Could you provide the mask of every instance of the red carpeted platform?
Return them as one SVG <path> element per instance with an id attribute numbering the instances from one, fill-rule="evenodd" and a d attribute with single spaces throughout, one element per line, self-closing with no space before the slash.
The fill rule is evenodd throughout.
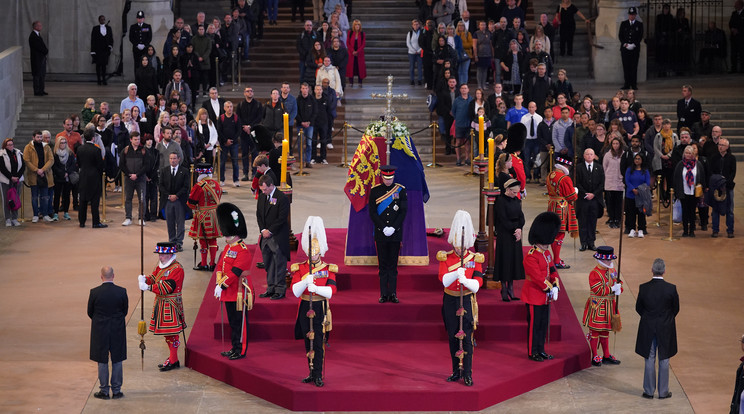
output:
<path id="1" fill-rule="evenodd" d="M 422 411 L 480 410 L 590 366 L 590 353 L 583 333 L 566 294 L 562 294 L 551 310 L 550 341 L 546 350 L 556 356 L 555 360 L 539 363 L 527 360 L 525 306 L 519 301 L 506 303 L 501 301 L 499 292 L 482 289 L 478 294 L 480 324 L 475 334 L 477 344 L 474 352 L 473 387 L 466 387 L 461 383 L 446 383 L 445 378 L 452 373 L 441 311 L 442 287 L 437 278 L 436 251 L 450 248 L 443 238 L 429 238 L 430 266 L 399 267 L 398 288 L 399 304 L 378 304 L 379 284 L 375 266 L 339 266 L 337 294 L 332 298 L 333 327 L 327 347 L 323 389 L 299 381 L 309 374 L 302 341 L 293 339 L 298 300 L 287 290 L 288 298 L 277 301 L 258 299 L 249 315 L 249 336 L 248 357 L 231 362 L 218 353 L 229 348 L 229 325 L 224 321 L 226 341 L 222 343 L 219 304 L 212 296 L 214 276 L 205 287 L 205 296 L 188 340 L 186 366 L 285 408 L 298 411 Z M 342 265 L 346 229 L 328 229 L 327 233 L 330 250 L 324 261 Z M 254 254 L 253 282 L 258 294 L 266 290 L 265 272 L 255 267 L 261 254 Z M 305 256 L 300 252 L 292 261 L 301 261 Z M 521 282 L 516 282 L 515 288 L 517 295 L 521 289 Z"/>

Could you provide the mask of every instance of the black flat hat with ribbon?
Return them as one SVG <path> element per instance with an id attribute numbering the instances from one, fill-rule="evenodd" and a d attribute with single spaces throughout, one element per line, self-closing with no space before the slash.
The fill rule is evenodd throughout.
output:
<path id="1" fill-rule="evenodd" d="M 219 204 L 216 210 L 217 219 L 221 232 L 224 237 L 230 237 L 237 236 L 242 239 L 247 238 L 247 227 L 245 219 L 240 209 L 233 204 L 225 202 Z"/>
<path id="2" fill-rule="evenodd" d="M 610 246 L 598 246 L 596 252 L 593 256 L 595 259 L 607 261 L 608 260 L 613 260 L 618 258 L 614 253 L 614 248 Z"/>

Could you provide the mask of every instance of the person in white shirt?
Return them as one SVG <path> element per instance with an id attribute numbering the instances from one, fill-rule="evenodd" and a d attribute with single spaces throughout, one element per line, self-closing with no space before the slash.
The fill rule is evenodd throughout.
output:
<path id="1" fill-rule="evenodd" d="M 331 64 L 331 58 L 327 56 L 323 60 L 323 65 L 317 70 L 316 81 L 315 85 L 322 85 L 322 81 L 325 79 L 329 79 L 329 86 L 335 90 L 337 99 L 343 97 L 343 89 L 340 75 L 337 68 Z"/>
<path id="2" fill-rule="evenodd" d="M 538 139 L 537 132 L 539 124 L 543 121 L 543 117 L 536 113 L 537 106 L 535 102 L 528 102 L 528 113 L 522 116 L 520 122 L 525 125 L 527 132 L 523 153 L 523 158 L 525 161 L 525 170 L 528 174 L 528 182 L 532 181 L 531 177 L 536 177 L 540 174 L 534 173 L 529 175 L 533 168 L 534 161 L 540 151 L 540 145 Z"/>

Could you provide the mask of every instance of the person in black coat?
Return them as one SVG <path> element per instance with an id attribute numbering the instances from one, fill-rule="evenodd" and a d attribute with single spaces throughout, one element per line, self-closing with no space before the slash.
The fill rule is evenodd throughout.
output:
<path id="1" fill-rule="evenodd" d="M 742 396 L 742 392 L 744 392 L 744 356 L 740 360 L 741 362 L 736 372 L 736 376 L 734 392 L 730 408 L 730 414 L 740 414 L 740 409 Z M 740 340 L 742 350 L 744 350 L 744 335 Z"/>
<path id="2" fill-rule="evenodd" d="M 160 206 L 167 223 L 169 242 L 177 245 L 178 251 L 182 251 L 185 228 L 186 203 L 190 190 L 190 176 L 186 167 L 180 165 L 182 160 L 176 152 L 173 152 L 168 155 L 168 165 L 160 169 L 159 189 L 160 193 Z"/>
<path id="3" fill-rule="evenodd" d="M 702 108 L 700 102 L 692 97 L 692 88 L 689 84 L 682 87 L 682 99 L 677 100 L 677 117 L 678 121 L 677 126 L 678 135 L 682 127 L 692 128 L 694 124 L 701 121 Z"/>
<path id="4" fill-rule="evenodd" d="M 597 219 L 604 208 L 603 194 L 605 178 L 603 168 L 601 162 L 595 160 L 595 153 L 593 149 L 587 148 L 584 152 L 584 162 L 580 162 L 576 167 L 576 185 L 578 189 L 578 198 L 576 204 L 576 215 L 578 220 L 581 245 L 580 251 L 584 251 L 588 249 L 595 251 L 596 227 Z"/>
<path id="5" fill-rule="evenodd" d="M 98 16 L 99 25 L 93 27 L 91 34 L 91 43 L 90 52 L 93 62 L 96 66 L 97 81 L 98 85 L 107 85 L 106 74 L 106 69 L 110 54 L 113 48 L 113 35 L 111 27 L 106 23 L 106 19 L 104 15 Z"/>
<path id="6" fill-rule="evenodd" d="M 126 319 L 129 304 L 126 289 L 114 284 L 114 271 L 110 266 L 106 266 L 101 269 L 101 279 L 103 283 L 99 286 L 90 290 L 87 313 L 91 321 L 90 359 L 98 363 L 98 376 L 100 383 L 100 390 L 94 394 L 94 398 L 109 399 L 109 387 L 113 393 L 112 398 L 117 399 L 125 396 L 121 391 L 123 379 L 122 361 L 127 360 L 126 335 Z M 112 361 L 112 370 L 109 386 L 109 353 Z"/>
<path id="7" fill-rule="evenodd" d="M 284 299 L 286 289 L 286 268 L 287 262 L 290 257 L 289 238 L 289 225 L 288 221 L 289 209 L 289 199 L 285 194 L 278 190 L 271 175 L 263 175 L 259 180 L 259 188 L 262 194 L 258 196 L 258 200 L 256 213 L 258 226 L 261 233 L 259 243 L 264 264 L 267 274 L 267 290 L 258 296 L 264 298 L 268 297 L 273 300 Z"/>
<path id="8" fill-rule="evenodd" d="M 141 10 L 137 12 L 136 17 L 137 22 L 129 27 L 129 40 L 132 45 L 133 59 L 135 71 L 138 67 L 142 56 L 146 54 L 147 46 L 151 44 L 153 32 L 151 25 L 144 23 L 145 16 L 144 12 Z"/>
<path id="9" fill-rule="evenodd" d="M 87 210 L 88 204 L 90 204 L 93 223 L 93 228 L 104 228 L 109 226 L 100 222 L 99 214 L 98 210 L 102 188 L 102 176 L 104 168 L 104 161 L 99 148 L 94 144 L 93 140 L 96 134 L 95 128 L 91 127 L 84 131 L 85 143 L 78 147 L 76 154 L 80 171 L 80 175 L 78 187 L 79 195 L 79 207 L 78 214 L 80 227 L 85 227 L 87 216 Z"/>
<path id="10" fill-rule="evenodd" d="M 457 80 L 453 78 L 448 79 L 447 88 L 438 92 L 437 93 L 437 98 L 436 111 L 439 118 L 438 122 L 439 126 L 440 134 L 445 145 L 445 154 L 449 155 L 453 153 L 453 150 L 451 144 L 452 137 L 450 135 L 450 131 L 454 118 L 451 113 L 452 106 L 454 99 L 458 96 L 457 85 Z"/>
<path id="11" fill-rule="evenodd" d="M 403 223 L 407 212 L 407 194 L 405 189 L 402 185 L 394 183 L 395 166 L 391 165 L 380 166 L 380 174 L 382 178 L 382 183 L 372 188 L 370 192 L 368 208 L 371 219 L 375 227 L 374 236 L 377 252 L 380 282 L 380 294 L 379 303 L 389 302 L 398 303 L 397 292 L 397 269 L 399 253 L 402 240 Z"/>
<path id="12" fill-rule="evenodd" d="M 520 188 L 520 182 L 512 177 L 504 183 L 504 192 L 498 197 L 494 210 L 497 226 L 496 261 L 497 265 L 494 270 L 494 280 L 502 282 L 501 296 L 503 301 L 520 300 L 513 293 L 513 281 L 525 279 L 525 274 L 523 264 L 522 231 L 525 221 L 519 196 Z"/>
<path id="13" fill-rule="evenodd" d="M 244 94 L 245 100 L 239 103 L 237 107 L 237 113 L 239 117 L 241 126 L 241 145 L 243 169 L 243 174 L 242 181 L 249 181 L 250 159 L 255 159 L 260 150 L 257 145 L 258 132 L 253 133 L 263 120 L 264 112 L 263 105 L 256 99 L 254 99 L 254 92 L 253 87 L 247 86 L 244 89 Z M 269 149 L 262 149 L 265 151 Z"/>
<path id="14" fill-rule="evenodd" d="M 621 46 L 621 57 L 623 66 L 624 78 L 624 83 L 622 89 L 632 89 L 637 90 L 637 80 L 638 64 L 640 53 L 641 42 L 643 38 L 644 31 L 642 23 L 636 20 L 637 9 L 631 6 L 628 10 L 628 20 L 621 22 L 618 36 Z"/>
<path id="15" fill-rule="evenodd" d="M 679 297 L 675 285 L 664 281 L 665 267 L 665 261 L 659 258 L 653 261 L 652 270 L 653 276 L 652 280 L 640 285 L 636 305 L 636 312 L 640 315 L 635 352 L 645 359 L 643 397 L 652 399 L 658 383 L 658 390 L 659 398 L 669 398 L 672 394 L 668 391 L 669 359 L 677 353 L 677 343 L 675 318 L 679 311 Z M 657 352 L 659 360 L 659 373 L 657 381 L 655 362 Z"/>
<path id="16" fill-rule="evenodd" d="M 39 20 L 32 23 L 33 30 L 29 36 L 30 59 L 33 82 L 34 96 L 43 96 L 48 94 L 45 91 L 45 85 L 46 65 L 48 50 L 42 37 L 41 36 L 42 24 Z"/>
<path id="17" fill-rule="evenodd" d="M 157 96 L 160 90 L 159 88 L 157 70 L 150 64 L 147 56 L 142 56 L 140 61 L 141 66 L 136 69 L 135 74 L 135 83 L 138 88 L 138 96 L 146 97 L 150 95 Z"/>

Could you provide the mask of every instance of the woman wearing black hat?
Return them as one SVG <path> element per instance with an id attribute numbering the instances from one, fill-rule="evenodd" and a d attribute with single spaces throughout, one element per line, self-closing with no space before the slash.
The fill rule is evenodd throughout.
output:
<path id="1" fill-rule="evenodd" d="M 502 282 L 501 296 L 503 301 L 518 300 L 513 291 L 513 281 L 524 279 L 525 275 L 523 265 L 522 236 L 522 227 L 526 224 L 519 197 L 520 189 L 520 182 L 512 178 L 503 183 L 504 190 L 498 198 L 495 206 L 496 230 L 498 235 L 496 245 L 494 276 L 494 280 Z"/>

